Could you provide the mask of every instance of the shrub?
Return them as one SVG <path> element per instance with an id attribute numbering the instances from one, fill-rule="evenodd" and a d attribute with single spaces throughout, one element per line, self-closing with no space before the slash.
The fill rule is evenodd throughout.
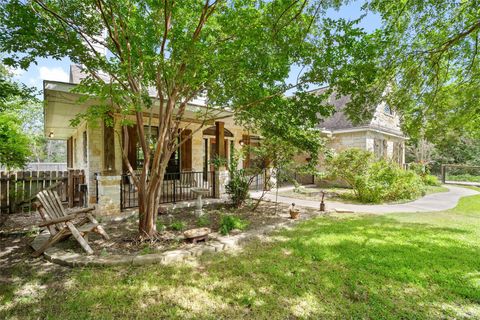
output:
<path id="1" fill-rule="evenodd" d="M 437 177 L 429 174 L 423 177 L 423 181 L 425 185 L 430 186 L 440 186 L 441 184 Z"/>
<path id="2" fill-rule="evenodd" d="M 327 164 L 327 178 L 334 180 L 338 178 L 342 180 L 356 192 L 357 192 L 357 183 L 363 184 L 365 182 L 358 178 L 366 176 L 371 162 L 373 158 L 373 153 L 359 149 L 353 148 L 341 152 L 331 157 L 327 158 L 326 164 Z"/>
<path id="3" fill-rule="evenodd" d="M 417 198 L 425 193 L 425 183 L 420 175 L 413 170 L 403 170 L 398 164 L 384 160 L 372 161 L 374 155 L 369 152 L 356 149 L 350 149 L 340 153 L 332 158 L 328 160 L 327 166 L 333 177 L 342 179 L 352 188 L 357 199 L 362 202 L 377 203 L 384 201 L 408 200 Z"/>
<path id="4" fill-rule="evenodd" d="M 175 231 L 180 231 L 184 230 L 186 226 L 185 222 L 181 221 L 175 221 L 171 223 L 170 228 Z"/>
<path id="5" fill-rule="evenodd" d="M 230 179 L 227 184 L 225 188 L 226 188 L 226 193 L 231 197 L 232 203 L 234 207 L 240 207 L 245 201 L 249 195 L 249 182 L 246 176 L 241 173 L 233 173 L 235 174 L 230 173 Z M 243 169 L 238 170 L 243 172 Z"/>
<path id="6" fill-rule="evenodd" d="M 229 164 L 228 169 L 230 178 L 226 186 L 226 193 L 231 197 L 232 203 L 234 207 L 240 207 L 245 201 L 249 196 L 249 190 L 250 180 L 246 174 L 244 169 L 239 169 L 239 161 L 241 154 L 234 153 Z"/>
<path id="7" fill-rule="evenodd" d="M 221 220 L 220 222 L 219 231 L 222 235 L 226 235 L 232 231 L 234 229 L 244 230 L 248 225 L 248 222 L 238 217 L 231 215 L 224 215 Z"/>

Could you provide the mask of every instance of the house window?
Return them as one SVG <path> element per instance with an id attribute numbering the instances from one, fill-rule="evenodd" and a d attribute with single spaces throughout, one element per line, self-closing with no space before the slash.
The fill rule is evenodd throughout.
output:
<path id="1" fill-rule="evenodd" d="M 87 162 L 87 133 L 85 130 L 83 133 L 83 160 L 86 165 Z"/>
<path id="2" fill-rule="evenodd" d="M 374 139 L 374 154 L 377 159 L 385 158 L 386 160 L 387 156 L 387 152 L 388 146 L 387 140 L 383 139 Z"/>
<path id="3" fill-rule="evenodd" d="M 388 115 L 393 115 L 393 111 L 391 107 L 390 108 L 389 104 L 386 103 L 384 107 L 384 113 Z"/>
<path id="4" fill-rule="evenodd" d="M 158 135 L 158 127 L 154 127 L 144 126 L 144 131 L 146 139 L 146 144 L 152 155 L 155 149 Z M 136 164 L 137 169 L 139 169 L 143 168 L 145 160 L 145 156 L 143 152 L 140 141 L 138 141 L 136 148 L 136 154 L 137 152 L 136 159 L 137 163 Z"/>
<path id="5" fill-rule="evenodd" d="M 146 143 L 148 148 L 150 152 L 151 157 L 153 157 L 154 151 L 156 147 L 158 136 L 158 127 L 154 126 L 144 126 L 144 130 L 146 139 Z M 166 174 L 171 173 L 180 173 L 180 153 L 177 149 L 172 155 L 169 161 L 165 172 Z M 136 168 L 139 169 L 143 168 L 145 161 L 145 156 L 140 142 L 138 142 L 136 148 Z"/>

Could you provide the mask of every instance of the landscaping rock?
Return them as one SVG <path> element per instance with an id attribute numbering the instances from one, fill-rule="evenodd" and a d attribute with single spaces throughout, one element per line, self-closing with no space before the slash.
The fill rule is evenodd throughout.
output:
<path id="1" fill-rule="evenodd" d="M 185 250 L 171 250 L 173 251 L 168 251 L 162 254 L 164 258 L 164 261 L 162 262 L 168 263 L 177 262 L 181 261 L 187 257 L 191 255 L 191 254 L 189 251 Z"/>

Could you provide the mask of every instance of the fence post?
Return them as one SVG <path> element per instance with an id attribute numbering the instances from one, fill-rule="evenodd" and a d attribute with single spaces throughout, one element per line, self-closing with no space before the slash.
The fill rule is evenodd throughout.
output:
<path id="1" fill-rule="evenodd" d="M 173 203 L 176 203 L 176 180 L 174 176 L 173 181 Z"/>
<path id="2" fill-rule="evenodd" d="M 15 211 L 15 197 L 16 177 L 15 173 L 10 173 L 9 178 L 9 189 L 8 194 L 9 200 L 9 213 L 14 213 Z"/>
<path id="3" fill-rule="evenodd" d="M 68 172 L 67 188 L 68 200 L 68 207 L 71 208 L 73 207 L 74 201 L 74 174 L 75 170 L 73 169 L 69 169 Z"/>
<path id="4" fill-rule="evenodd" d="M 442 179 L 442 183 L 445 184 L 446 180 L 446 168 L 444 164 L 442 164 L 441 167 L 441 173 Z"/>

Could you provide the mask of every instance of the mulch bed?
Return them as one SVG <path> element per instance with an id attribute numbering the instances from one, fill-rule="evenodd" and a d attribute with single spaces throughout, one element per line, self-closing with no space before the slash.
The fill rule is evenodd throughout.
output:
<path id="1" fill-rule="evenodd" d="M 95 255 L 106 256 L 113 254 L 131 255 L 146 254 L 176 249 L 185 249 L 196 245 L 186 242 L 183 236 L 183 231 L 194 228 L 207 227 L 211 229 L 210 239 L 214 239 L 219 236 L 218 232 L 222 216 L 227 214 L 236 216 L 248 221 L 248 226 L 245 230 L 254 230 L 286 219 L 278 214 L 286 213 L 288 206 L 279 202 L 275 215 L 275 203 L 269 202 L 262 202 L 256 210 L 252 212 L 250 204 L 236 210 L 226 205 L 220 205 L 204 208 L 204 214 L 201 219 L 195 217 L 194 208 L 181 208 L 167 214 L 158 215 L 157 226 L 159 237 L 155 242 L 141 242 L 137 241 L 138 231 L 138 220 L 136 215 L 121 221 L 110 221 L 102 223 L 111 240 L 104 240 L 98 235 L 93 233 L 89 237 L 89 243 L 93 250 Z M 76 241 L 71 238 L 56 245 L 56 246 L 67 251 L 78 253 L 84 253 Z M 182 230 L 173 230 L 175 224 L 183 224 Z"/>

